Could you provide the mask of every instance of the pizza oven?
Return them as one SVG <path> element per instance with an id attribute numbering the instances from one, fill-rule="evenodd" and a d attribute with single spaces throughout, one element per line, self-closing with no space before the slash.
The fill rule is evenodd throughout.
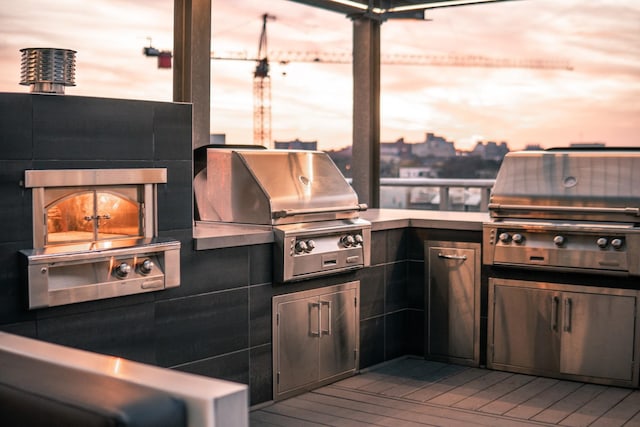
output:
<path id="1" fill-rule="evenodd" d="M 180 286 L 180 242 L 157 237 L 157 185 L 166 183 L 166 169 L 159 168 L 140 169 L 29 170 L 25 172 L 24 187 L 32 190 L 33 248 L 21 251 L 27 265 L 28 305 L 32 309 L 153 291 Z"/>

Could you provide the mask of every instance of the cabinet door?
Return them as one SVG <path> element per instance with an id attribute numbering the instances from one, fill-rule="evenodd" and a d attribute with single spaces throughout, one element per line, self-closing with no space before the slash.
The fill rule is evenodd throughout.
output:
<path id="1" fill-rule="evenodd" d="M 357 369 L 356 356 L 358 334 L 356 329 L 357 325 L 356 292 L 355 288 L 321 296 L 319 301 L 321 309 L 320 323 L 320 356 L 319 379 L 323 380 L 339 374 Z"/>
<path id="2" fill-rule="evenodd" d="M 561 372 L 571 374 L 623 380 L 632 380 L 633 351 L 635 327 L 635 297 L 627 296 L 564 292 L 562 298 L 562 327 Z"/>
<path id="3" fill-rule="evenodd" d="M 479 279 L 478 274 L 480 249 L 478 244 L 467 244 L 452 242 L 447 245 L 445 241 L 443 246 L 428 246 L 428 322 L 427 353 L 431 356 L 447 359 L 455 358 L 479 362 Z M 431 245 L 441 242 L 427 242 Z"/>
<path id="4" fill-rule="evenodd" d="M 283 302 L 277 304 L 278 323 L 277 328 L 277 339 L 279 350 L 277 354 L 277 362 L 276 367 L 279 380 L 277 384 L 277 393 L 281 393 L 298 388 L 318 380 L 318 351 L 320 328 L 319 320 L 320 314 L 320 305 L 317 297 Z"/>
<path id="5" fill-rule="evenodd" d="M 528 371 L 540 373 L 557 373 L 559 369 L 560 335 L 558 331 L 559 323 L 558 319 L 559 315 L 560 293 L 543 289 L 537 289 L 520 286 L 505 286 L 497 284 L 494 289 L 493 324 L 493 354 L 491 358 L 494 364 L 516 367 L 523 371 Z"/>

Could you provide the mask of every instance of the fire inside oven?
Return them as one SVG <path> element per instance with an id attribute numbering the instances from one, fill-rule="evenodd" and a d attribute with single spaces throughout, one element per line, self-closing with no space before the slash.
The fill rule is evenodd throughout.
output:
<path id="1" fill-rule="evenodd" d="M 141 207 L 140 192 L 137 187 L 115 187 L 104 190 L 97 188 L 92 188 L 80 191 L 67 189 L 55 189 L 48 192 L 48 196 L 54 199 L 45 205 L 45 222 L 44 245 L 99 241 L 126 238 L 139 238 L 144 236 L 144 226 Z"/>
<path id="2" fill-rule="evenodd" d="M 20 251 L 27 263 L 28 299 L 30 309 L 67 304 L 158 290 L 178 286 L 180 282 L 180 241 L 157 237 L 157 184 L 166 183 L 166 168 L 143 169 L 30 170 L 25 172 L 25 187 L 31 189 L 33 206 L 33 249 Z"/>

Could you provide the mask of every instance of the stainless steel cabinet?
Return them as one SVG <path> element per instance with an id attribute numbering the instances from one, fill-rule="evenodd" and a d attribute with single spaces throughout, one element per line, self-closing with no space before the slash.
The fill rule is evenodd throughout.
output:
<path id="1" fill-rule="evenodd" d="M 272 299 L 273 317 L 273 359 L 274 381 L 274 400 L 281 399 L 354 374 L 358 368 L 359 356 L 358 350 L 359 336 L 359 281 L 344 284 L 277 296 Z"/>
<path id="2" fill-rule="evenodd" d="M 617 385 L 634 386 L 638 384 L 638 320 L 636 315 L 639 291 L 490 278 L 489 286 L 488 352 L 487 363 L 489 368 Z"/>
<path id="3" fill-rule="evenodd" d="M 428 358 L 453 362 L 474 366 L 479 366 L 480 318 L 480 243 L 474 243 L 439 241 L 425 241 L 427 290 L 426 295 L 427 318 L 426 333 L 426 354 Z"/>

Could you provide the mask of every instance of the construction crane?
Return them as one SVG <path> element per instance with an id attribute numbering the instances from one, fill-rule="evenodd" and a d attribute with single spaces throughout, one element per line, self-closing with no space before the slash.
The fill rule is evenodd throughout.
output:
<path id="1" fill-rule="evenodd" d="M 259 40 L 258 53 L 257 57 L 251 57 L 245 52 L 232 52 L 221 55 L 211 52 L 211 60 L 229 60 L 252 61 L 256 62 L 253 78 L 253 103 L 254 145 L 271 146 L 271 101 L 270 60 L 282 64 L 293 62 L 309 62 L 329 64 L 347 64 L 352 63 L 352 53 L 342 52 L 268 51 L 267 40 L 267 22 L 277 18 L 265 12 L 262 16 L 262 28 Z M 494 58 L 478 55 L 446 55 L 382 54 L 380 63 L 388 65 L 406 65 L 429 66 L 504 68 L 555 69 L 562 70 L 572 70 L 571 66 L 564 60 Z M 171 51 L 160 51 L 152 47 L 150 40 L 150 45 L 144 48 L 143 53 L 147 56 L 158 56 L 158 68 L 171 68 Z"/>

